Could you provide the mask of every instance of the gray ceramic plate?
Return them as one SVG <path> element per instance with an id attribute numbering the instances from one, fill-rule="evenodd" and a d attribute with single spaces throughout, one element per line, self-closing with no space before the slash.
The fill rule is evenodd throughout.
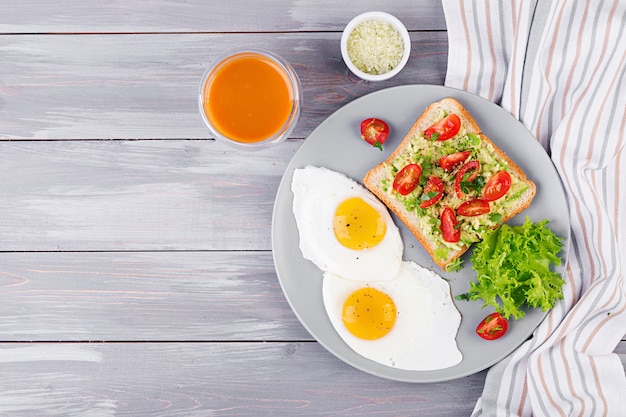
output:
<path id="1" fill-rule="evenodd" d="M 539 143 L 522 124 L 498 106 L 477 96 L 461 91 L 440 86 L 420 85 L 407 85 L 374 92 L 351 102 L 327 118 L 306 140 L 290 162 L 278 190 L 273 214 L 272 241 L 275 266 L 282 289 L 293 311 L 310 334 L 329 351 L 343 361 L 367 373 L 394 380 L 410 382 L 434 382 L 458 378 L 484 370 L 505 357 L 531 336 L 547 314 L 537 309 L 528 311 L 524 318 L 510 323 L 508 334 L 495 341 L 483 341 L 474 333 L 476 325 L 492 310 L 482 308 L 482 301 L 454 301 L 463 318 L 456 338 L 464 359 L 459 364 L 451 368 L 434 371 L 408 371 L 391 368 L 366 359 L 352 351 L 335 332 L 325 312 L 322 299 L 322 272 L 313 264 L 303 258 L 299 250 L 299 236 L 292 210 L 293 195 L 290 186 L 294 169 L 308 165 L 322 166 L 343 173 L 359 182 L 368 170 L 386 158 L 400 142 L 416 119 L 429 104 L 445 97 L 455 97 L 468 109 L 484 132 L 519 165 L 537 186 L 537 194 L 530 207 L 508 223 L 522 224 L 526 215 L 535 222 L 548 218 L 551 229 L 563 239 L 564 248 L 561 254 L 564 262 L 556 271 L 563 273 L 570 240 L 570 228 L 566 198 L 558 175 L 549 157 Z M 394 217 L 404 240 L 404 258 L 434 270 L 450 282 L 453 297 L 468 291 L 470 282 L 476 278 L 467 253 L 464 257 L 464 267 L 460 272 L 446 273 L 433 263 L 430 257 L 408 230 Z M 361 120 L 368 117 L 379 117 L 389 122 L 391 133 L 381 152 L 360 140 L 359 128 Z"/>

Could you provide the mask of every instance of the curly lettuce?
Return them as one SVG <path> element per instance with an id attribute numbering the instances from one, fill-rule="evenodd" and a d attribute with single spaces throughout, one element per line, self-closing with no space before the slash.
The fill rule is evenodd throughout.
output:
<path id="1" fill-rule="evenodd" d="M 523 307 L 541 308 L 543 312 L 551 309 L 559 299 L 563 298 L 562 287 L 565 282 L 559 274 L 553 271 L 552 265 L 561 265 L 559 254 L 562 248 L 562 240 L 547 226 L 548 220 L 533 223 L 527 216 L 524 224 L 520 226 L 503 225 L 499 228 L 488 233 L 481 242 L 477 243 L 470 258 L 473 268 L 477 274 L 476 281 L 470 282 L 469 292 L 456 297 L 460 299 L 474 300 L 481 299 L 485 302 L 483 307 L 492 306 L 505 318 L 522 318 L 525 314 Z"/>

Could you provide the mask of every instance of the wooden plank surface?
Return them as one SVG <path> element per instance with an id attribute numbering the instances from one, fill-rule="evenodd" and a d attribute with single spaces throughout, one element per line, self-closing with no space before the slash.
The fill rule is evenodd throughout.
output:
<path id="1" fill-rule="evenodd" d="M 0 3 L 0 33 L 170 33 L 193 32 L 276 32 L 341 31 L 349 21 L 358 14 L 373 10 L 387 11 L 399 17 L 409 30 L 446 30 L 441 2 L 437 0 L 363 0 L 356 2 L 328 0 L 307 1 L 297 0 L 267 1 L 232 0 L 190 1 L 156 0 L 139 2 L 84 0 L 79 2 L 71 0 L 52 1 L 26 0 L 5 0 Z"/>
<path id="2" fill-rule="evenodd" d="M 199 114 L 197 97 L 202 76 L 216 57 L 233 48 L 243 46 L 264 48 L 280 54 L 292 64 L 304 86 L 303 111 L 293 137 L 304 138 L 331 113 L 358 97 L 389 86 L 407 84 L 443 84 L 446 65 L 447 41 L 445 33 L 412 33 L 412 52 L 408 67 L 392 80 L 373 84 L 356 79 L 347 69 L 340 55 L 340 33 L 240 34 L 144 34 L 86 35 L 76 36 L 54 35 L 0 35 L 0 56 L 4 60 L 0 83 L 0 139 L 202 139 L 211 137 Z"/>
<path id="3" fill-rule="evenodd" d="M 289 141 L 275 148 L 244 155 L 214 141 L 154 140 L 130 141 L 0 141 L 0 176 L 12 180 L 0 182 L 0 195 L 8 196 L 0 206 L 0 250 L 5 251 L 200 250 L 271 250 L 271 219 L 275 194 L 286 166 L 302 141 Z"/>
<path id="4" fill-rule="evenodd" d="M 134 341 L 138 342 L 167 341 L 313 341 L 312 337 L 306 332 L 290 309 L 278 283 L 270 251 L 243 251 L 221 252 L 217 251 L 145 252 L 83 252 L 0 253 L 0 340 L 13 342 L 28 341 Z"/>
<path id="5" fill-rule="evenodd" d="M 450 382 L 417 385 L 383 380 L 351 368 L 333 357 L 316 343 L 300 342 L 279 343 L 147 343 L 0 344 L 0 365 L 3 377 L 0 381 L 0 415 L 15 417 L 50 416 L 83 416 L 100 417 L 123 416 L 321 416 L 441 416 L 469 416 L 482 389 L 485 371 Z M 626 362 L 626 349 L 620 348 L 622 363 Z"/>
<path id="6" fill-rule="evenodd" d="M 336 2 L 332 0 L 201 1 L 163 0 L 132 2 L 6 0 L 0 3 L 0 255 L 0 417 L 65 416 L 426 416 L 468 416 L 480 394 L 486 372 L 439 384 L 409 384 L 383 380 L 349 367 L 316 343 L 295 317 L 282 293 L 273 266 L 271 248 L 271 217 L 275 193 L 286 165 L 312 130 L 335 110 L 358 97 L 383 88 L 410 83 L 443 84 L 447 57 L 446 27 L 440 0 Z M 198 114 L 197 95 L 200 78 L 211 62 L 223 52 L 246 44 L 275 51 L 292 63 L 304 86 L 303 114 L 290 140 L 276 148 L 252 153 L 238 152 L 212 140 Z M 412 51 L 408 65 L 395 79 L 380 83 L 366 83 L 349 74 L 339 54 L 340 32 L 353 15 L 377 8 L 397 15 L 411 31 Z M 615 351 L 626 363 L 626 342 L 622 341 Z"/>
<path id="7" fill-rule="evenodd" d="M 52 416 L 91 416 L 95 417 L 126 416 L 348 416 L 468 416 L 482 388 L 484 372 L 454 382 L 418 385 L 383 380 L 356 370 L 339 361 L 315 343 L 287 342 L 266 344 L 254 343 L 166 343 L 133 344 L 123 343 L 0 345 L 0 365 L 3 377 L 0 381 L 0 415 L 13 417 Z"/>

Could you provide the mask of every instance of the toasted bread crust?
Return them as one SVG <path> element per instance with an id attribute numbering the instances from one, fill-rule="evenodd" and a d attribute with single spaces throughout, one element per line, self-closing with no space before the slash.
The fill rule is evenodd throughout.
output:
<path id="1" fill-rule="evenodd" d="M 383 186 L 388 175 L 389 165 L 403 156 L 407 158 L 411 144 L 415 136 L 422 135 L 424 130 L 440 119 L 443 109 L 447 113 L 454 113 L 458 115 L 466 132 L 479 136 L 481 140 L 480 146 L 490 148 L 494 156 L 508 165 L 507 171 L 528 187 L 516 203 L 502 214 L 502 223 L 506 222 L 529 206 L 536 192 L 536 186 L 514 162 L 483 133 L 469 112 L 455 98 L 445 98 L 428 106 L 418 118 L 402 141 L 392 153 L 389 158 L 368 171 L 363 180 L 364 185 L 382 201 L 405 225 L 422 245 L 432 258 L 435 263 L 445 270 L 447 266 L 461 256 L 469 249 L 468 245 L 460 243 L 450 250 L 445 259 L 435 253 L 440 244 L 432 235 L 426 235 L 419 226 L 420 218 L 417 211 L 409 211 L 391 188 Z M 489 227 L 494 228 L 499 225 Z"/>

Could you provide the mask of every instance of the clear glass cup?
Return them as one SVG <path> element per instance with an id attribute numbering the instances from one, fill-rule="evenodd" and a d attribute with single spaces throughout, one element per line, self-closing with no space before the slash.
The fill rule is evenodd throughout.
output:
<path id="1" fill-rule="evenodd" d="M 219 57 L 203 76 L 199 92 L 199 108 L 204 121 L 215 138 L 240 148 L 257 149 L 283 142 L 294 129 L 300 117 L 302 98 L 301 84 L 297 75 L 292 66 L 280 56 L 261 49 L 250 48 L 233 50 Z"/>

